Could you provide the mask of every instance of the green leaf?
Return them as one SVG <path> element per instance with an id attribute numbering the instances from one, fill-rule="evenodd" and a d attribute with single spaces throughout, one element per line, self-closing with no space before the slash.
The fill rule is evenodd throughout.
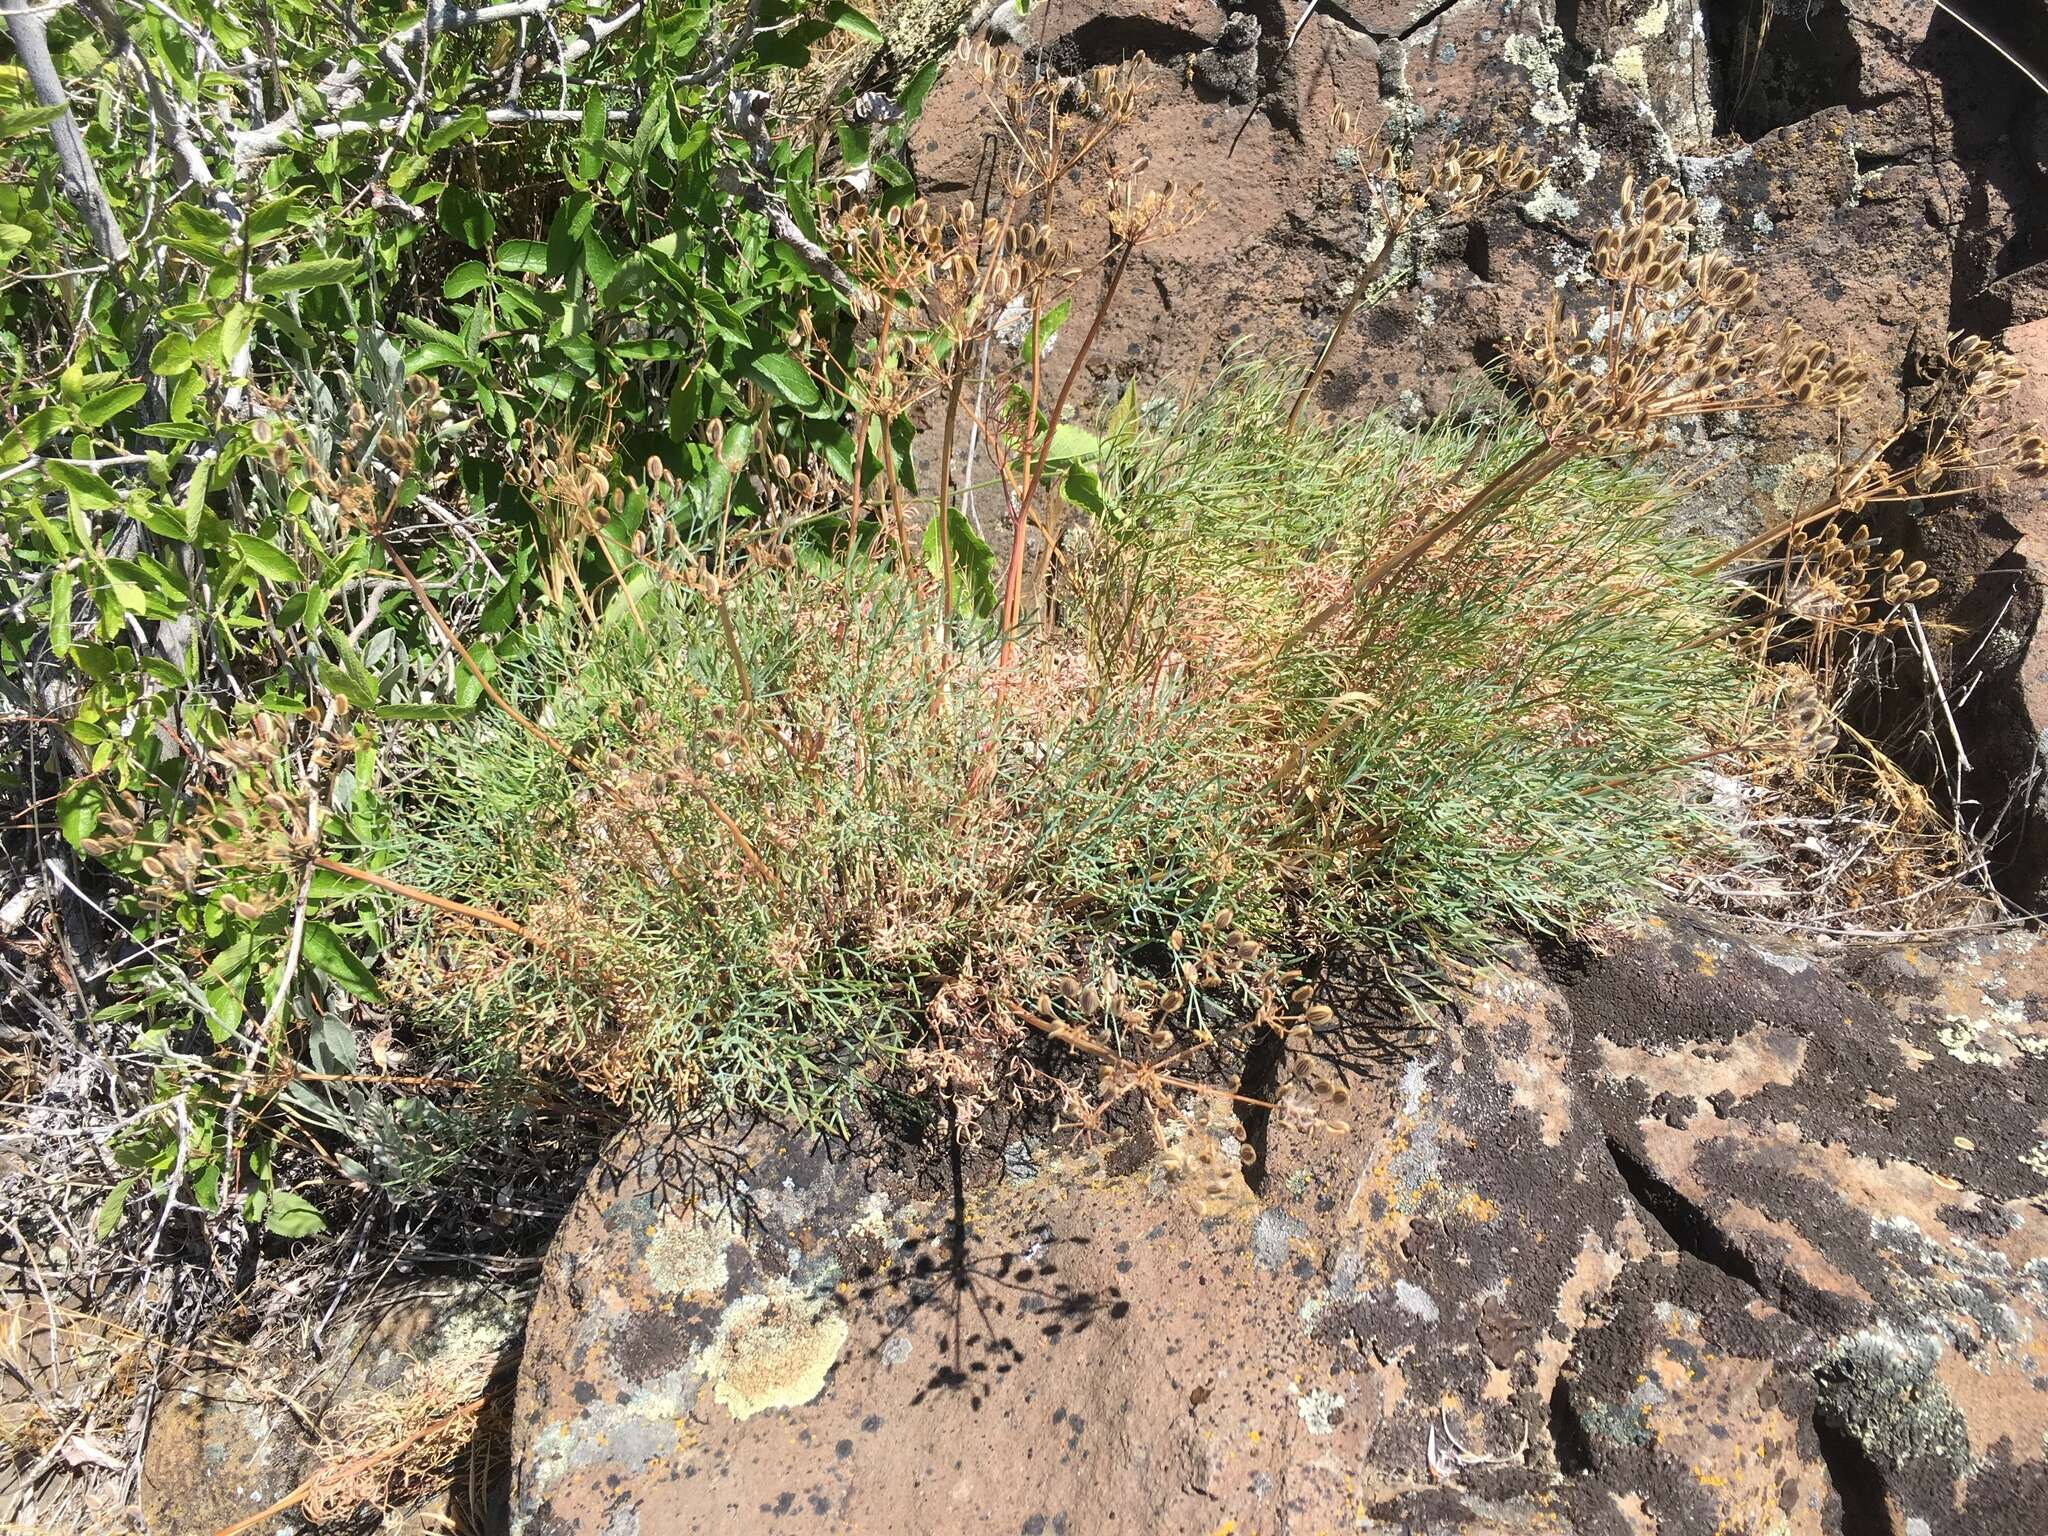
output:
<path id="1" fill-rule="evenodd" d="M 247 347 L 253 332 L 257 312 L 254 305 L 238 303 L 230 307 L 219 326 L 219 342 L 222 365 L 231 368 Z"/>
<path id="2" fill-rule="evenodd" d="M 362 689 L 346 668 L 333 662 L 323 660 L 318 665 L 320 680 L 329 690 L 345 699 L 359 711 L 371 712 L 376 709 L 377 701 L 374 689 L 366 691 Z"/>
<path id="3" fill-rule="evenodd" d="M 183 421 L 188 417 L 204 382 L 200 374 L 188 368 L 173 387 L 169 404 L 169 412 L 173 421 Z"/>
<path id="4" fill-rule="evenodd" d="M 1099 457 L 1102 441 L 1098 435 L 1078 426 L 1063 422 L 1054 431 L 1047 457 L 1048 463 L 1062 463 L 1092 460 Z"/>
<path id="5" fill-rule="evenodd" d="M 210 208 L 189 202 L 174 205 L 167 215 L 167 222 L 180 234 L 224 251 L 234 234 L 234 228 L 223 215 Z"/>
<path id="6" fill-rule="evenodd" d="M 505 241 L 498 246 L 492 263 L 498 270 L 529 274 L 545 273 L 548 265 L 548 249 L 545 243 L 522 239 Z"/>
<path id="7" fill-rule="evenodd" d="M 286 552 L 267 540 L 251 535 L 236 533 L 231 536 L 231 542 L 236 552 L 254 569 L 262 575 L 276 582 L 300 583 L 304 580 L 303 573 L 295 562 Z"/>
<path id="8" fill-rule="evenodd" d="M 361 269 L 360 263 L 352 258 L 321 258 L 285 264 L 258 272 L 252 277 L 251 288 L 256 294 L 270 296 L 343 283 L 358 275 Z"/>
<path id="9" fill-rule="evenodd" d="M 866 166 L 870 159 L 872 130 L 870 125 L 841 121 L 836 129 L 841 159 L 847 172 L 857 171 Z"/>
<path id="10" fill-rule="evenodd" d="M 23 136 L 45 127 L 65 113 L 67 105 L 60 104 L 52 106 L 36 106 L 18 109 L 0 117 L 0 141 Z"/>
<path id="11" fill-rule="evenodd" d="M 453 301 L 464 297 L 481 287 L 489 280 L 489 270 L 482 262 L 471 260 L 462 263 L 452 270 L 444 280 L 442 290 L 444 298 Z"/>
<path id="12" fill-rule="evenodd" d="M 594 213 L 594 203 L 588 196 L 576 195 L 564 200 L 551 222 L 546 247 L 547 263 L 544 269 L 548 276 L 559 278 L 568 276 L 580 252 L 581 241 Z"/>
<path id="13" fill-rule="evenodd" d="M 149 359 L 149 367 L 152 373 L 165 378 L 175 377 L 188 371 L 193 365 L 193 350 L 190 338 L 178 332 L 170 332 L 161 337 L 152 349 Z"/>
<path id="14" fill-rule="evenodd" d="M 74 507 L 82 510 L 105 509 L 118 505 L 120 499 L 113 486 L 98 474 L 81 466 L 50 460 L 43 467 L 49 478 L 67 492 Z"/>
<path id="15" fill-rule="evenodd" d="M 86 427 L 97 428 L 129 408 L 141 399 L 146 391 L 144 385 L 137 383 L 125 383 L 97 392 L 80 404 L 79 419 Z"/>
<path id="16" fill-rule="evenodd" d="M 373 1001 L 378 995 L 378 988 L 373 975 L 333 929 L 321 922 L 308 922 L 304 935 L 304 953 L 307 963 L 354 995 Z"/>
<path id="17" fill-rule="evenodd" d="M 1117 403 L 1105 420 L 1102 436 L 1105 441 L 1117 441 L 1136 429 L 1139 419 L 1139 407 L 1135 381 L 1127 384 Z"/>
<path id="18" fill-rule="evenodd" d="M 118 1226 L 124 1210 L 127 1199 L 139 1176 L 133 1175 L 121 1180 L 110 1189 L 99 1206 L 94 1225 L 95 1235 L 98 1240 L 104 1241 L 111 1236 Z"/>
<path id="19" fill-rule="evenodd" d="M 58 801 L 58 823 L 60 832 L 74 848 L 78 848 L 97 829 L 99 804 L 92 789 L 85 780 L 76 780 L 60 794 Z"/>
<path id="20" fill-rule="evenodd" d="M 43 408 L 24 417 L 13 431 L 4 438 L 4 449 L 0 449 L 0 462 L 16 463 L 24 454 L 36 451 L 47 437 L 68 418 L 68 413 L 56 406 Z"/>
<path id="21" fill-rule="evenodd" d="M 52 652 L 61 657 L 69 651 L 71 643 L 71 611 L 75 589 L 75 578 L 69 569 L 60 569 L 53 573 L 51 580 L 50 614 L 48 635 Z"/>
<path id="22" fill-rule="evenodd" d="M 1069 502 L 1093 514 L 1102 514 L 1106 506 L 1097 472 L 1092 465 L 1076 462 L 1070 464 L 1061 482 L 1062 493 Z"/>
<path id="23" fill-rule="evenodd" d="M 1036 318 L 1029 328 L 1028 340 L 1022 351 L 1027 358 L 1035 354 L 1043 356 L 1052 340 L 1064 325 L 1071 311 L 1071 301 L 1062 300 L 1043 315 Z"/>
<path id="24" fill-rule="evenodd" d="M 333 637 L 333 643 L 341 658 L 341 663 L 322 662 L 322 676 L 336 692 L 341 693 L 352 705 L 365 712 L 375 712 L 378 706 L 380 687 L 378 678 L 368 667 L 360 652 L 346 636 L 338 632 Z"/>
<path id="25" fill-rule="evenodd" d="M 783 353 L 768 353 L 756 358 L 748 367 L 752 376 L 785 402 L 800 409 L 808 409 L 819 404 L 822 398 L 815 382 L 803 367 L 793 356 Z"/>
<path id="26" fill-rule="evenodd" d="M 826 9 L 825 16 L 834 26 L 866 41 L 878 44 L 884 43 L 884 34 L 878 25 L 855 6 L 845 0 L 840 0 Z"/>
<path id="27" fill-rule="evenodd" d="M 601 293 L 612 281 L 620 269 L 621 264 L 596 230 L 592 229 L 584 235 L 582 244 L 584 268 L 592 283 Z"/>
<path id="28" fill-rule="evenodd" d="M 265 203 L 248 216 L 241 233 L 244 240 L 252 245 L 260 244 L 284 234 L 303 217 L 312 217 L 295 196 L 288 196 Z"/>
<path id="29" fill-rule="evenodd" d="M 956 506 L 951 506 L 943 523 L 951 547 L 955 605 L 982 616 L 993 612 L 996 606 L 992 551 Z M 945 554 L 940 545 L 942 519 L 934 517 L 929 520 L 922 540 L 924 560 L 934 577 L 943 579 Z"/>
<path id="30" fill-rule="evenodd" d="M 746 460 L 753 444 L 754 423 L 744 421 L 727 430 L 703 480 L 699 482 L 702 498 L 701 505 L 708 514 L 717 515 L 731 492 L 735 475 Z"/>
<path id="31" fill-rule="evenodd" d="M 597 365 L 596 347 L 589 337 L 582 335 L 569 335 L 561 338 L 557 343 L 557 348 L 566 359 L 585 374 L 594 373 Z"/>
<path id="32" fill-rule="evenodd" d="M 930 60 L 897 96 L 898 105 L 905 116 L 894 128 L 899 134 L 921 113 L 925 100 L 936 83 L 945 65 L 953 55 L 938 50 Z"/>
<path id="33" fill-rule="evenodd" d="M 181 537 L 189 543 L 198 539 L 211 479 L 212 468 L 209 461 L 202 460 L 195 469 L 187 486 L 181 509 Z"/>
<path id="34" fill-rule="evenodd" d="M 327 1226 L 317 1209 L 301 1196 L 286 1190 L 276 1190 L 271 1193 L 263 1214 L 264 1225 L 269 1232 L 285 1238 L 302 1238 L 326 1232 Z"/>
<path id="35" fill-rule="evenodd" d="M 452 364 L 461 365 L 468 361 L 466 354 L 459 345 L 436 341 L 427 343 L 406 356 L 404 366 L 407 374 L 412 375 L 434 368 Z"/>
<path id="36" fill-rule="evenodd" d="M 469 189 L 457 186 L 448 188 L 438 201 L 437 218 L 441 228 L 473 250 L 488 251 L 496 226 L 495 218 L 485 200 Z"/>
<path id="37" fill-rule="evenodd" d="M 424 154 L 431 157 L 469 138 L 481 137 L 489 131 L 489 124 L 483 106 L 472 104 L 442 124 L 426 137 L 420 147 Z"/>

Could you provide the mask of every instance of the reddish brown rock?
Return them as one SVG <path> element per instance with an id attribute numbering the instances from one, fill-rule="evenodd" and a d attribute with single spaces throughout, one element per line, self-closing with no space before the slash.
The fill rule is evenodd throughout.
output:
<path id="1" fill-rule="evenodd" d="M 2048 1227 L 2034 1203 L 2048 1165 L 2048 962 L 2030 936 L 1866 957 L 1852 975 L 1804 955 L 1675 918 L 1627 939 L 1476 974 L 1429 1041 L 1391 1042 L 1361 1019 L 1333 1027 L 1322 1048 L 1351 1064 L 1348 1135 L 1308 1135 L 1285 1103 L 1241 1177 L 1241 1125 L 1224 1114 L 1128 1173 L 1121 1155 L 1010 1148 L 1007 1175 L 948 1200 L 906 1190 L 872 1158 L 754 1138 L 723 1154 L 659 1138 L 628 1141 L 593 1179 L 551 1256 L 519 1389 L 515 1525 L 532 1533 L 733 1530 L 791 1515 L 840 1532 L 1404 1529 L 1515 1533 L 1868 1532 L 2035 1532 L 2048 1514 Z"/>
<path id="2" fill-rule="evenodd" d="M 616 1170 L 598 1177 L 557 1243 L 521 1377 L 516 1519 L 529 1532 L 730 1530 L 789 1511 L 842 1531 L 1330 1529 L 1455 1503 L 1464 1531 L 1576 1529 L 1555 1491 L 1540 1421 L 1574 1327 L 1626 1260 L 1646 1252 L 1644 1230 L 1585 1124 L 1542 1139 L 1554 1107 L 1500 1101 L 1490 1029 L 1540 1033 L 1551 992 L 1540 980 L 1491 977 L 1437 1054 L 1362 1090 L 1349 1136 L 1276 1142 L 1257 1191 L 1239 1174 L 1241 1126 L 1224 1114 L 1133 1174 L 1115 1174 L 1101 1157 L 1069 1155 L 949 1206 L 904 1195 L 817 1148 L 743 1146 L 749 1188 L 724 1196 L 676 1172 L 699 1155 L 662 1142 L 621 1147 Z M 734 1343 L 760 1314 L 782 1329 L 771 1351 Z"/>

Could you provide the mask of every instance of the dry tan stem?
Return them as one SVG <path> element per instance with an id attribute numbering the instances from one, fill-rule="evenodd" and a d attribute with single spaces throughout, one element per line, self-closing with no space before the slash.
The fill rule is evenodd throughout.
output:
<path id="1" fill-rule="evenodd" d="M 488 1391 L 477 1399 L 409 1432 L 393 1444 L 317 1474 L 301 1483 L 272 1505 L 215 1532 L 213 1536 L 238 1536 L 263 1524 L 278 1515 L 296 1508 L 324 1487 L 344 1481 L 360 1472 L 393 1460 L 411 1445 L 464 1419 L 478 1415 L 490 1402 L 492 1394 Z"/>
<path id="2" fill-rule="evenodd" d="M 1362 306 L 1390 262 L 1400 226 L 1389 226 L 1379 251 L 1357 282 L 1351 295 L 1337 317 L 1330 334 L 1295 398 L 1286 421 L 1288 431 L 1295 430 L 1302 412 L 1327 370 L 1336 346 L 1346 331 L 1357 310 Z"/>

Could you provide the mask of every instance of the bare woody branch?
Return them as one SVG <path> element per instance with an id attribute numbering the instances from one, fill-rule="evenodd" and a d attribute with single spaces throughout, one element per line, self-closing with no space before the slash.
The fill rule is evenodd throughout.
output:
<path id="1" fill-rule="evenodd" d="M 68 94 L 48 48 L 45 11 L 32 0 L 0 0 L 16 55 L 41 105 L 64 109 L 48 126 L 58 160 L 59 178 L 66 195 L 85 222 L 93 247 L 102 260 L 110 264 L 124 260 L 130 248 L 107 198 L 70 107 Z"/>
<path id="2" fill-rule="evenodd" d="M 333 69 L 316 87 L 335 119 L 308 127 L 295 106 L 263 125 L 232 134 L 234 158 L 239 167 L 279 152 L 299 132 L 323 140 L 383 129 L 384 123 L 373 121 L 349 122 L 339 116 L 364 102 L 367 63 L 359 56 Z M 422 19 L 382 40 L 374 51 L 392 73 L 402 79 L 411 78 L 402 51 L 428 37 L 476 29 L 508 21 L 543 18 L 561 8 L 565 0 L 511 0 L 483 7 L 442 2 L 430 5 Z M 637 18 L 644 8 L 639 0 L 633 0 L 612 17 L 592 18 L 546 64 L 552 73 L 563 73 Z M 522 112 L 509 101 L 493 110 L 492 121 L 509 123 L 554 120 L 543 114 Z"/>

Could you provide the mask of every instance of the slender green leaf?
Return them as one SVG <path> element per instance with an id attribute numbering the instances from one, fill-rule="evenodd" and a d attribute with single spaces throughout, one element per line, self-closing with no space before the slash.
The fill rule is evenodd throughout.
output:
<path id="1" fill-rule="evenodd" d="M 344 258 L 320 258 L 291 263 L 258 271 L 252 278 L 250 286 L 257 295 L 272 296 L 347 282 L 361 274 L 361 264 L 357 260 Z"/>
<path id="2" fill-rule="evenodd" d="M 274 544 L 257 536 L 238 533 L 231 535 L 232 547 L 253 569 L 273 581 L 295 583 L 303 581 L 303 574 L 291 556 Z"/>

